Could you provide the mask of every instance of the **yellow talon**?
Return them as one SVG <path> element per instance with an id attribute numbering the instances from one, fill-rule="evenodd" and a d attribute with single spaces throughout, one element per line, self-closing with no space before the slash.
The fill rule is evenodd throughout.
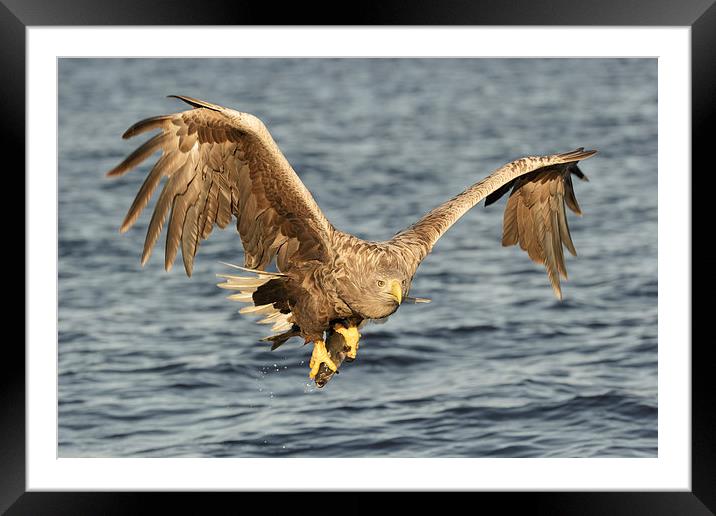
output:
<path id="1" fill-rule="evenodd" d="M 311 369 L 309 375 L 311 379 L 315 378 L 319 370 L 321 363 L 325 363 L 334 373 L 337 369 L 335 364 L 331 359 L 327 351 L 324 341 L 320 340 L 314 341 L 314 346 L 310 362 Z"/>
<path id="2" fill-rule="evenodd" d="M 355 326 L 351 326 L 347 328 L 341 324 L 335 326 L 335 331 L 341 334 L 343 337 L 347 346 L 350 348 L 346 355 L 348 357 L 352 359 L 356 359 L 359 341 L 361 335 L 358 331 L 358 328 Z"/>

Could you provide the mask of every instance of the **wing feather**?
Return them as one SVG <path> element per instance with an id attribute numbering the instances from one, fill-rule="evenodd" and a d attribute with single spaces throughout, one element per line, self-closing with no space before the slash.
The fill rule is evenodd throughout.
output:
<path id="1" fill-rule="evenodd" d="M 131 126 L 122 136 L 124 140 L 145 132 L 163 127 L 168 122 L 172 121 L 172 115 L 163 115 L 159 116 L 151 117 L 140 121 Z"/>
<path id="2" fill-rule="evenodd" d="M 572 206 L 579 212 L 573 192 L 569 169 L 546 171 L 536 176 L 515 181 L 503 219 L 503 246 L 519 244 L 522 249 L 527 251 L 530 258 L 537 263 L 543 263 L 556 296 L 562 299 L 560 277 L 567 279 L 568 275 L 565 263 L 563 246 L 573 255 L 577 255 L 570 233 L 564 206 L 569 205 L 568 194 L 572 195 Z"/>
<path id="3" fill-rule="evenodd" d="M 146 178 L 134 200 L 121 226 L 120 231 L 125 232 L 134 224 L 139 216 L 150 200 L 154 192 L 160 183 L 163 177 L 169 175 L 187 157 L 177 152 L 171 152 L 163 155 L 156 163 Z"/>
<path id="4" fill-rule="evenodd" d="M 108 176 L 118 176 L 124 174 L 145 160 L 150 156 L 163 147 L 170 139 L 170 135 L 163 133 L 161 133 L 156 135 L 142 145 L 134 151 L 124 160 L 122 162 L 107 173 Z"/>
<path id="5" fill-rule="evenodd" d="M 556 265 L 560 275 L 563 279 L 568 279 L 568 276 L 564 260 L 563 244 L 561 238 L 559 228 L 558 215 L 556 210 L 550 210 L 550 215 L 551 221 L 550 228 L 550 232 L 552 239 L 552 246 L 555 251 Z"/>
<path id="6" fill-rule="evenodd" d="M 519 205 L 510 198 L 508 201 L 507 206 L 505 210 L 503 222 L 503 232 L 502 245 L 504 246 L 515 245 L 518 241 L 519 237 L 517 219 L 517 206 Z"/>
<path id="7" fill-rule="evenodd" d="M 570 174 L 565 177 L 565 200 L 569 208 L 576 214 L 581 216 L 582 212 L 580 207 L 575 196 Z M 579 168 L 575 166 L 574 169 L 579 171 Z M 586 176 L 582 176 L 586 181 Z"/>
<path id="8" fill-rule="evenodd" d="M 561 239 L 564 244 L 572 255 L 575 256 L 577 255 L 570 233 L 565 211 L 563 203 L 561 206 L 558 206 L 557 210 L 559 229 Z"/>
<path id="9" fill-rule="evenodd" d="M 212 181 L 208 195 L 205 209 L 200 220 L 200 227 L 202 228 L 201 235 L 202 240 L 207 238 L 211 232 L 215 221 L 218 208 L 218 197 L 220 186 L 217 181 Z"/>
<path id="10" fill-rule="evenodd" d="M 197 224 L 199 213 L 197 206 L 201 201 L 200 199 L 197 203 L 189 207 L 186 213 L 183 226 L 181 244 L 183 262 L 187 276 L 191 277 L 193 269 L 193 259 L 196 253 L 198 238 L 198 226 Z"/>
<path id="11" fill-rule="evenodd" d="M 231 211 L 231 193 L 230 188 L 222 185 L 218 193 L 218 201 L 216 219 L 217 225 L 222 229 L 226 228 L 230 221 L 232 216 Z"/>
<path id="12" fill-rule="evenodd" d="M 538 248 L 540 241 L 536 233 L 540 230 L 539 226 L 535 224 L 529 212 L 530 208 L 523 202 L 520 202 L 520 196 L 516 196 L 514 201 L 517 205 L 518 239 L 521 249 L 527 251 L 532 258 L 535 248 Z"/>
<path id="13" fill-rule="evenodd" d="M 561 299 L 561 293 L 559 275 L 557 265 L 556 251 L 553 245 L 552 238 L 552 232 L 545 230 L 545 231 L 542 237 L 542 248 L 544 251 L 544 262 L 548 277 L 556 296 Z"/>
<path id="14" fill-rule="evenodd" d="M 146 264 L 150 256 L 152 248 L 156 242 L 163 226 L 164 221 L 176 195 L 186 190 L 186 184 L 190 178 L 193 165 L 190 159 L 187 159 L 180 169 L 169 177 L 160 195 L 151 219 L 149 227 L 147 232 L 141 261 L 142 265 Z"/>
<path id="15" fill-rule="evenodd" d="M 189 207 L 195 203 L 199 195 L 201 186 L 199 181 L 194 178 L 190 182 L 185 192 L 176 196 L 172 208 L 167 234 L 165 252 L 165 269 L 170 271 L 181 242 L 184 226 Z"/>

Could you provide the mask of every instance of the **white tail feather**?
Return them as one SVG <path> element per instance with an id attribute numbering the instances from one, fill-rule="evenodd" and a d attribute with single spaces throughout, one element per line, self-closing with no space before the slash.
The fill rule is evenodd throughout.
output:
<path id="1" fill-rule="evenodd" d="M 216 275 L 227 279 L 226 283 L 232 285 L 242 286 L 247 287 L 254 287 L 256 288 L 270 281 L 270 278 L 262 277 L 251 278 L 245 277 L 225 275 Z"/>
<path id="2" fill-rule="evenodd" d="M 271 331 L 276 332 L 289 330 L 293 327 L 292 316 L 290 312 L 285 314 L 274 308 L 273 304 L 255 305 L 253 299 L 253 293 L 260 287 L 273 279 L 286 276 L 282 274 L 249 269 L 231 264 L 223 263 L 227 266 L 256 274 L 256 276 L 241 276 L 226 274 L 217 274 L 217 277 L 224 278 L 226 282 L 216 284 L 219 288 L 240 291 L 227 297 L 228 299 L 251 304 L 240 309 L 238 313 L 253 315 L 265 315 L 266 317 L 258 322 L 262 324 L 273 324 Z"/>
<path id="3" fill-rule="evenodd" d="M 255 273 L 255 274 L 272 276 L 276 278 L 280 277 L 284 277 L 286 275 L 278 272 L 274 272 L 264 271 L 253 269 L 242 267 L 234 264 L 230 264 L 225 262 L 218 262 L 227 266 L 248 272 Z"/>
<path id="4" fill-rule="evenodd" d="M 258 287 L 248 287 L 243 285 L 226 282 L 227 283 L 221 283 L 217 284 L 218 287 L 223 289 L 244 291 L 253 293 Z"/>
<path id="5" fill-rule="evenodd" d="M 242 292 L 242 293 L 231 295 L 226 298 L 235 301 L 250 303 L 253 303 L 253 297 L 252 293 L 248 292 Z"/>
<path id="6" fill-rule="evenodd" d="M 270 329 L 274 332 L 276 332 L 288 330 L 293 326 L 293 324 L 287 321 L 285 322 L 277 323 Z"/>
<path id="7" fill-rule="evenodd" d="M 283 314 L 277 311 L 277 312 L 273 313 L 269 315 L 265 318 L 259 321 L 258 320 L 259 324 L 273 324 L 277 322 L 277 319 L 285 319 L 287 318 L 286 314 Z"/>
<path id="8" fill-rule="evenodd" d="M 240 309 L 239 313 L 244 314 L 252 314 L 261 315 L 273 313 L 275 309 L 272 304 L 265 304 L 267 305 L 252 306 L 248 306 Z"/>

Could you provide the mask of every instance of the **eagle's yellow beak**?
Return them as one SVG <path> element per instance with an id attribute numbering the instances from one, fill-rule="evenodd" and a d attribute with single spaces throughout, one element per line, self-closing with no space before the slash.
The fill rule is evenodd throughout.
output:
<path id="1" fill-rule="evenodd" d="M 391 280 L 391 293 L 398 303 L 399 304 L 401 304 L 402 300 L 402 288 L 400 282 L 397 280 Z"/>

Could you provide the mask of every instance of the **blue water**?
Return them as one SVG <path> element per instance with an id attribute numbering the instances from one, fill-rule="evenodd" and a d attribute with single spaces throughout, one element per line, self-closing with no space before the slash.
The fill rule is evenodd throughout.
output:
<path id="1" fill-rule="evenodd" d="M 59 456 L 68 457 L 655 457 L 657 453 L 657 64 L 655 59 L 331 59 L 238 59 L 234 60 L 60 59 L 59 68 Z M 239 306 L 226 300 L 215 275 L 228 271 L 219 261 L 243 263 L 240 241 L 233 227 L 215 231 L 200 249 L 191 280 L 178 265 L 170 274 L 163 271 L 163 235 L 148 266 L 138 263 L 151 212 L 147 209 L 132 230 L 120 236 L 119 226 L 150 165 L 111 181 L 103 175 L 143 140 L 122 141 L 120 134 L 140 118 L 186 109 L 168 94 L 190 95 L 260 116 L 333 225 L 368 239 L 383 240 L 504 163 L 523 155 L 559 152 L 583 146 L 600 152 L 582 165 L 591 182 L 574 184 L 585 217 L 568 216 L 579 257 L 568 257 L 563 303 L 555 300 L 544 270 L 518 249 L 500 247 L 503 203 L 473 209 L 441 239 L 417 272 L 411 294 L 433 299 L 431 304 L 403 306 L 386 324 L 365 326 L 359 356 L 319 391 L 307 378 L 310 347 L 293 340 L 274 352 L 258 341 L 268 329 L 237 313 Z"/>

